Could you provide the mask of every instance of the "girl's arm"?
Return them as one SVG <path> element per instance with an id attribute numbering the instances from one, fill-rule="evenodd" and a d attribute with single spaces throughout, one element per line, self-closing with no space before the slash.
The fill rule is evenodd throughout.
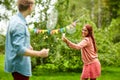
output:
<path id="1" fill-rule="evenodd" d="M 88 42 L 88 39 L 87 38 L 83 39 L 80 43 L 76 44 L 67 39 L 64 35 L 62 38 L 62 39 L 69 47 L 75 49 L 79 50 L 84 47 L 87 46 Z"/>

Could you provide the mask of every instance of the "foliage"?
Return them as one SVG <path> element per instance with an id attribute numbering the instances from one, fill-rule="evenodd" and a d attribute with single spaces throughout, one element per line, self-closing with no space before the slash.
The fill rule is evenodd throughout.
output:
<path id="1" fill-rule="evenodd" d="M 81 21 L 77 24 L 76 28 L 76 32 L 75 33 L 70 35 L 71 34 L 66 33 L 67 37 L 73 42 L 78 43 L 81 39 L 81 37 L 77 37 L 81 35 L 81 29 L 84 24 L 90 24 L 93 26 L 95 34 L 95 38 L 98 46 L 98 52 L 99 58 L 101 62 L 102 65 L 112 65 L 119 66 L 118 63 L 120 59 L 119 56 L 119 52 L 118 48 L 114 43 L 115 40 L 117 40 L 114 35 L 116 30 L 114 29 L 117 29 L 113 26 L 119 27 L 117 26 L 119 22 L 116 23 L 116 20 L 113 20 L 110 26 L 111 27 L 101 28 L 97 28 L 95 24 L 91 19 L 90 15 L 90 11 L 88 9 L 84 8 L 78 9 L 79 7 L 75 5 L 76 3 L 73 1 L 69 2 L 69 5 L 67 1 L 62 0 L 64 1 L 59 1 L 56 5 L 57 10 L 58 8 L 59 14 L 58 23 L 56 27 L 56 28 L 60 28 L 67 25 L 68 24 L 76 19 L 78 19 Z M 34 47 L 34 48 L 38 50 L 40 48 L 41 50 L 44 46 L 46 48 L 50 48 L 50 50 L 49 57 L 45 59 L 37 58 L 37 62 L 38 61 L 34 66 L 36 66 L 34 72 L 40 71 L 38 70 L 43 70 L 43 73 L 45 70 L 50 71 L 51 68 L 53 72 L 54 71 L 77 71 L 81 70 L 82 67 L 81 67 L 83 63 L 82 62 L 80 58 L 81 57 L 80 52 L 81 51 L 74 50 L 69 48 L 62 42 L 60 38 L 61 38 L 61 33 L 56 35 L 44 34 L 32 34 L 32 42 L 31 42 Z M 119 32 L 120 29 L 119 28 L 117 32 Z M 36 45 L 39 43 L 40 43 L 40 45 Z M 67 7 L 69 8 L 64 8 Z M 73 4 L 71 4 L 72 2 Z M 117 61 L 116 59 L 117 57 Z M 37 67 L 36 65 L 37 63 Z M 42 65 L 43 64 L 45 65 Z"/>
<path id="2" fill-rule="evenodd" d="M 81 35 L 81 30 L 83 25 L 84 27 L 84 24 L 90 24 L 93 26 L 95 35 L 96 43 L 97 43 L 99 59 L 100 59 L 102 65 L 110 66 L 108 65 L 120 66 L 119 64 L 120 60 L 119 55 L 120 57 L 120 36 L 119 31 L 120 33 L 120 26 L 119 28 L 120 23 L 119 20 L 120 22 L 119 13 L 120 15 L 119 5 L 119 1 L 105 0 L 100 0 L 101 2 L 100 6 L 98 7 L 98 1 L 92 0 L 58 0 L 58 1 L 55 5 L 55 7 L 58 11 L 59 12 L 58 17 L 58 22 L 56 26 L 55 25 L 55 29 L 61 28 L 66 26 L 75 20 L 79 19 L 80 20 L 77 24 L 76 28 L 76 32 L 74 34 L 70 34 L 66 33 L 66 35 L 72 42 L 76 43 L 80 42 L 81 38 L 82 37 L 78 37 Z M 54 71 L 52 72 L 59 71 L 73 71 L 78 72 L 81 70 L 82 66 L 81 56 L 80 51 L 71 49 L 66 45 L 65 44 L 61 39 L 61 37 L 62 33 L 51 35 L 49 34 L 51 33 L 40 34 L 36 34 L 32 32 L 31 33 L 31 45 L 33 46 L 34 50 L 40 50 L 43 48 L 49 48 L 50 50 L 49 57 L 47 58 L 32 58 L 32 65 L 34 69 L 34 74 L 38 75 L 47 70 L 49 72 Z M 38 10 L 39 17 L 36 17 L 40 20 L 31 22 L 30 24 L 34 24 L 35 28 L 44 29 L 46 29 L 46 23 L 48 18 L 47 16 L 47 12 L 50 7 L 49 7 L 51 0 L 45 0 L 48 2 L 44 2 L 41 0 L 36 0 L 36 7 L 37 5 L 40 9 L 41 6 L 45 8 L 39 11 Z M 11 3 L 7 3 L 10 2 L 9 0 L 2 0 L 4 1 L 0 1 L 0 5 L 4 5 L 5 6 L 7 10 L 11 10 L 13 14 L 16 10 L 12 10 L 15 9 L 15 6 L 11 6 L 13 5 L 11 4 L 15 2 L 12 0 L 11 1 Z M 3 51 L 4 49 L 4 44 L 5 38 L 2 36 L 0 36 L 0 53 L 2 49 Z M 98 21 L 98 17 L 101 17 L 101 21 L 103 28 L 97 28 Z M 98 15 L 98 8 L 100 8 L 101 10 L 101 16 Z M 34 16 L 35 12 L 32 14 L 32 18 Z M 1 16 L 0 19 L 3 19 L 2 15 L 0 15 Z M 6 19 L 7 19 L 8 15 L 7 17 L 3 17 Z M 93 19 L 92 16 L 92 15 L 94 15 Z M 38 70 L 42 70 L 41 72 Z M 112 17 L 111 15 L 112 12 Z"/>
<path id="3" fill-rule="evenodd" d="M 3 7 L 0 7 L 4 9 L 1 9 L 5 11 L 1 11 L 0 16 L 0 21 L 3 20 L 8 20 L 9 19 L 9 15 L 16 12 L 16 8 L 14 7 L 17 5 L 13 5 L 15 2 L 15 0 L 1 0 L 0 2 L 0 6 L 1 6 Z M 4 14 L 1 13 L 4 12 Z M 9 10 L 9 14 L 8 12 Z"/>
<path id="4" fill-rule="evenodd" d="M 5 36 L 1 35 L 0 36 L 0 53 L 4 53 L 5 43 Z"/>
<path id="5" fill-rule="evenodd" d="M 120 1 L 119 0 L 113 1 L 114 0 L 109 0 L 108 3 L 111 14 L 112 18 L 118 18 L 116 17 L 120 16 L 120 7 L 119 4 L 120 6 Z"/>
<path id="6" fill-rule="evenodd" d="M 119 55 L 120 57 L 120 50 L 117 48 L 120 48 L 119 43 L 120 45 L 119 37 L 115 37 L 118 36 L 119 36 L 119 30 L 120 30 L 118 26 L 119 26 L 119 21 L 113 19 L 113 21 L 112 21 L 110 26 L 108 28 L 102 29 L 98 29 L 96 34 L 95 32 L 95 34 L 98 47 L 99 58 L 103 66 L 104 65 L 109 65 L 120 66 L 120 65 L 118 65 L 120 60 Z"/>
<path id="7" fill-rule="evenodd" d="M 48 73 L 46 72 L 40 73 L 41 72 L 42 69 L 38 69 L 40 70 L 35 70 L 33 74 L 30 78 L 30 80 L 79 80 L 79 77 L 81 73 L 66 72 L 56 72 L 52 73 L 52 71 L 50 74 L 50 70 Z M 107 66 L 107 67 L 102 66 L 102 73 L 100 77 L 99 76 L 98 80 L 119 80 L 119 79 L 120 73 L 119 75 L 120 71 L 120 67 L 111 66 Z M 0 67 L 0 72 L 1 76 L 0 74 L 0 80 L 8 80 L 9 77 L 9 80 L 13 80 L 12 75 L 9 73 L 5 73 L 4 70 L 4 55 L 0 55 L 0 64 L 1 62 Z M 41 74 L 40 75 L 36 74 L 39 73 Z"/>
<path id="8" fill-rule="evenodd" d="M 45 59 L 37 58 L 38 63 L 32 62 L 34 63 L 33 67 L 34 66 L 38 65 L 37 70 L 39 70 L 39 68 L 44 69 L 42 70 L 46 70 L 50 67 L 52 67 L 54 68 L 52 69 L 57 69 L 59 71 L 76 71 L 76 72 L 80 71 L 82 67 L 79 67 L 83 64 L 80 58 L 81 58 L 81 56 L 80 51 L 74 50 L 67 47 L 67 45 L 65 45 L 61 39 L 61 34 L 63 33 L 51 35 L 47 33 L 45 34 L 35 34 L 31 33 L 31 40 L 32 40 L 31 42 L 35 49 L 37 50 L 44 48 L 49 48 L 50 50 L 49 57 Z M 72 41 L 76 43 L 78 43 L 80 41 L 80 37 L 77 37 L 81 35 L 81 30 L 82 26 L 86 24 L 90 24 L 96 29 L 97 29 L 95 23 L 91 21 L 89 13 L 90 12 L 86 9 L 84 8 L 80 10 L 82 13 L 78 15 L 75 16 L 79 16 L 80 17 L 75 17 L 78 18 L 80 21 L 81 22 L 77 24 L 76 29 L 77 30 L 76 33 L 69 35 L 71 34 L 66 33 L 67 37 Z M 59 12 L 59 16 L 58 25 L 57 24 L 56 28 L 61 28 L 61 26 L 64 26 L 70 24 L 70 22 L 71 22 L 75 19 L 74 16 L 74 15 L 68 15 L 67 10 L 66 8 L 66 11 L 63 11 Z M 36 25 L 36 24 L 35 22 L 36 27 L 40 24 Z M 64 4 L 62 5 L 60 6 L 62 6 L 66 5 Z M 58 11 L 59 9 L 61 7 L 58 7 Z M 59 18 L 64 17 L 63 19 L 62 19 Z M 49 67 L 44 67 L 45 65 Z M 54 67 L 55 64 L 56 66 L 56 68 L 55 68 Z M 80 16 L 81 14 L 83 16 Z M 41 64 L 46 64 L 44 65 L 43 65 Z M 61 23 L 62 21 L 62 25 Z M 51 70 L 53 71 L 55 70 Z M 39 27 L 40 29 L 40 26 Z"/>
<path id="9" fill-rule="evenodd" d="M 119 35 L 120 37 L 119 31 L 120 33 L 120 26 L 119 28 L 120 23 L 119 20 L 120 20 L 119 16 L 117 19 L 113 19 L 110 26 L 108 27 L 109 33 L 109 34 L 111 37 L 111 39 L 110 40 L 115 43 L 120 42 L 120 38 Z"/>

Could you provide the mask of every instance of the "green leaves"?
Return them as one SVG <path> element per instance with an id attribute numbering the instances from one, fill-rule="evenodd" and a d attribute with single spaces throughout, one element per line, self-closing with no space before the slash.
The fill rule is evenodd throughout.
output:
<path id="1" fill-rule="evenodd" d="M 0 53 L 4 53 L 5 47 L 5 37 L 4 36 L 0 34 Z"/>

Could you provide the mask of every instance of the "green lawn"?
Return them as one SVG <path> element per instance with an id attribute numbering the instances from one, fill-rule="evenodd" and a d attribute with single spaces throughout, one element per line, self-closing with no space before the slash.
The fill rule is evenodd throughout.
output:
<path id="1" fill-rule="evenodd" d="M 79 77 L 80 77 L 80 73 L 67 72 L 65 73 L 57 73 L 47 74 L 49 73 L 45 74 L 45 73 L 41 75 L 37 76 L 33 75 L 30 79 L 31 80 L 80 80 Z M 102 67 L 102 76 L 101 74 L 100 78 L 96 79 L 99 80 L 120 80 L 119 78 L 120 74 L 120 68 L 118 67 Z M 12 80 L 12 77 L 10 73 L 5 73 L 4 70 L 4 56 L 2 55 L 0 55 L 0 80 Z"/>
<path id="2" fill-rule="evenodd" d="M 5 73 L 4 70 L 4 56 L 0 54 L 0 80 L 8 80 L 12 80 L 12 76 L 8 73 Z M 8 78 L 9 78 L 10 79 L 8 79 Z"/>
<path id="3" fill-rule="evenodd" d="M 32 75 L 31 80 L 79 80 L 79 78 L 80 74 L 78 73 L 53 73 L 51 74 L 47 75 L 49 74 L 45 75 L 46 74 L 39 76 L 33 76 Z"/>

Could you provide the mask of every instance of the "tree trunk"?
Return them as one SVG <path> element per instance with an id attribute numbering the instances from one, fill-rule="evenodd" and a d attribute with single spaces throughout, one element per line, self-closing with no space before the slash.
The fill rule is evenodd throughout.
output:
<path id="1" fill-rule="evenodd" d="M 92 4 L 91 11 L 91 19 L 94 20 L 94 0 L 91 0 L 91 6 Z"/>
<path id="2" fill-rule="evenodd" d="M 102 27 L 101 26 L 101 0 L 98 0 L 98 28 Z"/>

